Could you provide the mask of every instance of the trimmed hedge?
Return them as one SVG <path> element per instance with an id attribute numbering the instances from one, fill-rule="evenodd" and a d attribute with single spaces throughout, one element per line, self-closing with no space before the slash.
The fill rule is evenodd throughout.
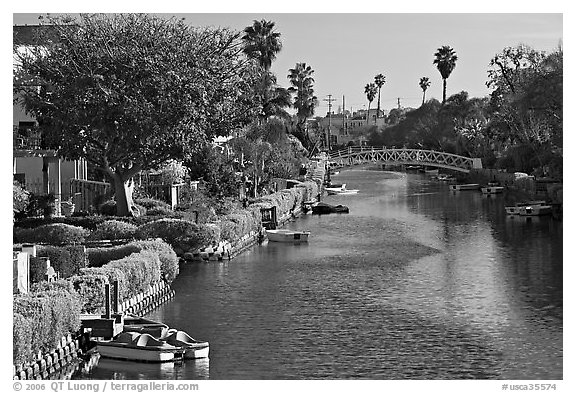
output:
<path id="1" fill-rule="evenodd" d="M 37 257 L 30 257 L 29 262 L 29 271 L 30 275 L 29 278 L 32 284 L 41 282 L 46 280 L 47 271 L 46 262 L 43 258 Z"/>
<path id="2" fill-rule="evenodd" d="M 72 276 L 69 280 L 70 280 L 75 290 L 82 300 L 81 313 L 97 314 L 101 314 L 105 312 L 104 293 L 104 285 L 108 283 L 108 279 L 106 275 L 101 272 L 98 274 L 84 274 Z"/>
<path id="3" fill-rule="evenodd" d="M 221 240 L 226 240 L 232 242 L 239 240 L 243 236 L 251 231 L 258 232 L 261 226 L 262 216 L 259 207 L 250 207 L 243 211 L 222 216 L 219 224 L 221 232 Z"/>
<path id="4" fill-rule="evenodd" d="M 137 227 L 137 226 L 133 224 L 121 221 L 115 220 L 108 220 L 98 225 L 96 229 L 92 232 L 88 238 L 90 240 L 111 240 L 134 239 Z"/>
<path id="5" fill-rule="evenodd" d="M 47 224 L 34 228 L 24 229 L 14 228 L 13 237 L 14 235 L 14 243 L 41 243 L 55 245 L 65 245 L 83 243 L 89 234 L 89 231 L 83 228 L 61 223 L 56 223 L 52 224 Z"/>
<path id="6" fill-rule="evenodd" d="M 155 208 L 163 208 L 171 211 L 171 208 L 169 204 L 163 201 L 152 198 L 139 198 L 134 200 L 134 203 L 138 205 L 138 206 L 142 206 L 148 210 Z"/>
<path id="7" fill-rule="evenodd" d="M 220 231 L 217 226 L 208 224 L 196 224 L 186 220 L 165 218 L 145 224 L 139 227 L 135 235 L 141 239 L 160 238 L 172 246 L 177 255 L 182 255 L 188 251 L 192 251 L 218 243 L 220 239 Z"/>
<path id="8" fill-rule="evenodd" d="M 65 286 L 55 286 L 48 289 L 24 295 L 18 295 L 14 297 L 13 306 L 13 327 L 14 331 L 13 338 L 13 361 L 17 364 L 33 359 L 33 355 L 41 351 L 46 352 L 56 348 L 62 337 L 70 333 L 76 332 L 80 327 L 80 319 L 81 301 L 78 295 L 67 290 Z"/>
<path id="9" fill-rule="evenodd" d="M 70 217 L 61 217 L 39 218 L 37 217 L 20 219 L 15 222 L 14 226 L 20 228 L 33 228 L 49 224 L 61 223 L 84 228 L 90 230 L 95 230 L 99 224 L 107 220 L 107 218 L 103 216 L 82 216 L 84 217 L 76 216 Z"/>
<path id="10" fill-rule="evenodd" d="M 80 272 L 80 269 L 85 268 L 87 263 L 86 251 L 84 246 L 77 246 L 73 245 L 61 247 L 46 245 L 37 245 L 37 255 L 41 257 L 48 257 L 50 260 L 51 266 L 59 273 L 61 278 L 67 278 Z"/>
<path id="11" fill-rule="evenodd" d="M 161 239 L 148 240 L 136 241 L 123 245 L 113 247 L 91 248 L 87 250 L 88 260 L 89 267 L 101 267 L 114 260 L 118 260 L 136 252 L 147 250 L 156 252 L 161 262 L 161 276 L 167 283 L 171 283 L 177 276 L 179 271 L 178 257 L 170 245 Z"/>

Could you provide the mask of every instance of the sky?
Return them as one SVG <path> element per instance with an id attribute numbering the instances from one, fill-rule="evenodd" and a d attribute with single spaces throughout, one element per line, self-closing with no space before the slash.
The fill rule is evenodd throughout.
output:
<path id="1" fill-rule="evenodd" d="M 288 88 L 287 72 L 299 62 L 304 62 L 314 70 L 315 92 L 319 102 L 315 115 L 325 115 L 328 109 L 328 95 L 333 97 L 333 111 L 337 113 L 344 100 L 346 109 L 355 111 L 369 106 L 363 90 L 366 84 L 374 81 L 374 76 L 381 73 L 387 78 L 381 92 L 381 107 L 388 110 L 398 106 L 398 100 L 402 107 L 418 107 L 422 101 L 422 91 L 418 84 L 421 77 L 430 77 L 431 85 L 426 93 L 426 98 L 442 99 L 442 79 L 433 62 L 435 50 L 446 44 L 454 49 L 458 57 L 456 67 L 447 81 L 447 96 L 466 90 L 470 97 L 484 97 L 490 92 L 486 86 L 488 66 L 492 57 L 508 46 L 529 45 L 535 49 L 550 52 L 563 43 L 563 13 L 513 13 L 499 14 L 477 13 L 350 13 L 288 13 L 284 12 L 262 13 L 257 12 L 229 13 L 224 11 L 219 13 L 161 13 L 166 16 L 184 17 L 193 26 L 218 26 L 241 30 L 256 20 L 266 19 L 275 22 L 275 28 L 280 33 L 283 47 L 272 67 L 280 85 Z M 38 13 L 13 13 L 13 24 L 38 24 Z M 376 106 L 376 100 L 372 102 L 371 109 Z"/>

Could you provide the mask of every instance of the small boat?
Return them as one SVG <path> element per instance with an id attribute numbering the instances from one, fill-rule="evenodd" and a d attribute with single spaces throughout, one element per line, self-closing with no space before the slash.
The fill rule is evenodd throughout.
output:
<path id="1" fill-rule="evenodd" d="M 319 202 L 311 206 L 312 214 L 319 214 L 342 213 L 349 213 L 349 209 L 347 206 L 341 205 L 336 205 L 336 206 L 321 202 Z"/>
<path id="2" fill-rule="evenodd" d="M 452 181 L 456 181 L 456 179 L 454 176 L 445 174 L 438 174 L 437 179 L 437 180 L 442 181 L 450 182 Z"/>
<path id="3" fill-rule="evenodd" d="M 525 210 L 526 207 L 531 206 L 537 206 L 546 205 L 546 201 L 540 200 L 536 200 L 532 201 L 528 201 L 526 202 L 517 203 L 513 206 L 506 206 L 505 209 L 506 213 L 510 215 L 519 215 L 521 211 Z M 533 209 L 529 209 L 529 213 L 533 211 Z M 545 208 L 544 211 L 546 210 Z M 528 214 L 523 214 L 526 215 Z"/>
<path id="4" fill-rule="evenodd" d="M 502 186 L 487 186 L 485 187 L 481 187 L 481 192 L 484 194 L 491 194 L 502 193 L 504 189 L 504 187 Z"/>
<path id="5" fill-rule="evenodd" d="M 422 167 L 418 165 L 409 165 L 404 168 L 408 171 L 417 171 L 421 169 L 422 169 Z"/>
<path id="6" fill-rule="evenodd" d="M 536 216 L 547 215 L 552 214 L 552 206 L 548 205 L 530 205 L 528 206 L 524 206 L 519 208 L 519 213 L 517 213 L 521 216 Z"/>
<path id="7" fill-rule="evenodd" d="M 480 187 L 480 185 L 475 183 L 471 183 L 469 184 L 459 184 L 451 185 L 449 186 L 452 191 L 456 191 L 473 190 L 478 190 Z"/>
<path id="8" fill-rule="evenodd" d="M 186 332 L 182 331 L 178 331 L 172 328 L 168 333 L 168 335 L 161 340 L 165 341 L 168 344 L 177 347 L 184 348 L 184 359 L 194 359 L 207 358 L 209 354 L 209 342 L 204 342 L 198 341 L 189 336 Z"/>
<path id="9" fill-rule="evenodd" d="M 346 184 L 338 184 L 328 183 L 325 188 L 326 191 L 331 190 L 331 191 L 335 191 L 340 190 L 346 187 Z"/>
<path id="10" fill-rule="evenodd" d="M 284 229 L 277 229 L 273 230 L 266 230 L 266 234 L 269 241 L 277 242 L 281 242 L 298 243 L 307 242 L 310 232 L 304 231 L 296 231 Z"/>
<path id="11" fill-rule="evenodd" d="M 135 332 L 123 332 L 111 341 L 98 341 L 96 347 L 101 356 L 109 358 L 127 360 L 149 362 L 168 362 L 183 359 L 185 352 L 184 348 L 171 345 L 146 333 L 143 334 Z"/>
<path id="12" fill-rule="evenodd" d="M 159 322 L 136 316 L 132 315 L 126 315 L 124 318 L 123 332 L 134 332 L 142 334 L 146 333 L 156 338 L 162 337 L 166 335 L 169 329 L 168 325 Z"/>
<path id="13" fill-rule="evenodd" d="M 426 169 L 425 172 L 428 175 L 437 176 L 439 175 L 439 171 L 438 169 L 434 169 L 430 170 L 431 169 Z"/>
<path id="14" fill-rule="evenodd" d="M 325 190 L 327 191 L 328 195 L 346 195 L 355 194 L 359 192 L 359 190 L 357 189 L 353 189 L 351 190 L 346 188 L 346 184 L 343 184 L 340 188 L 336 187 L 326 187 Z"/>

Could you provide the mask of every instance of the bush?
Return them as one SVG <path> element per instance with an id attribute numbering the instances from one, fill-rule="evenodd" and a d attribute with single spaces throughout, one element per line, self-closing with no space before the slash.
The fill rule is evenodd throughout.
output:
<path id="1" fill-rule="evenodd" d="M 133 296 L 148 289 L 153 285 L 160 281 L 161 276 L 160 261 L 157 253 L 151 250 L 144 250 L 140 252 L 132 254 L 122 259 L 109 262 L 103 269 L 116 269 L 124 273 L 126 280 L 126 290 L 128 297 Z"/>
<path id="2" fill-rule="evenodd" d="M 166 209 L 171 211 L 171 208 L 169 204 L 163 201 L 152 198 L 140 198 L 134 200 L 134 203 L 147 209 L 147 210 L 155 208 L 161 208 Z"/>
<path id="3" fill-rule="evenodd" d="M 104 285 L 108 283 L 108 280 L 106 275 L 102 273 L 94 274 L 81 274 L 79 275 L 75 275 L 70 278 L 70 280 L 75 290 L 82 300 L 81 313 L 98 314 L 104 313 Z"/>
<path id="4" fill-rule="evenodd" d="M 161 238 L 173 247 L 176 254 L 180 255 L 191 250 L 196 250 L 219 242 L 219 233 L 216 227 L 203 224 L 196 224 L 189 221 L 178 219 L 165 218 L 148 223 L 139 227 L 135 235 L 141 239 Z"/>
<path id="5" fill-rule="evenodd" d="M 28 206 L 30 194 L 24 189 L 18 181 L 13 181 L 13 210 L 17 212 L 24 212 L 27 206 Z"/>
<path id="6" fill-rule="evenodd" d="M 89 231 L 83 228 L 61 223 L 57 223 L 53 224 L 40 225 L 39 227 L 27 229 L 14 228 L 14 243 L 41 243 L 55 245 L 63 245 L 83 243 L 89 234 Z"/>
<path id="7" fill-rule="evenodd" d="M 137 226 L 126 222 L 115 220 L 108 220 L 98 225 L 97 229 L 90 234 L 89 240 L 111 240 L 134 239 Z"/>
<path id="8" fill-rule="evenodd" d="M 160 216 L 171 217 L 175 216 L 175 214 L 173 210 L 169 208 L 161 207 L 154 207 L 149 209 L 148 208 L 146 215 L 151 216 Z"/>
<path id="9" fill-rule="evenodd" d="M 112 200 L 108 200 L 98 206 L 98 210 L 102 215 L 109 216 L 116 216 L 117 214 L 117 210 L 116 201 Z"/>
<path id="10" fill-rule="evenodd" d="M 47 279 L 47 270 L 46 261 L 44 258 L 36 257 L 30 257 L 29 270 L 30 275 L 29 278 L 31 283 L 38 283 Z"/>
<path id="11" fill-rule="evenodd" d="M 179 272 L 178 257 L 170 245 L 161 239 L 156 239 L 152 240 L 145 240 L 132 242 L 127 244 L 113 247 L 103 248 L 94 248 L 88 249 L 88 263 L 90 267 L 98 267 L 103 266 L 111 261 L 123 258 L 133 253 L 148 250 L 156 252 L 161 262 L 161 276 L 166 282 L 171 283 L 177 276 Z"/>
<path id="12" fill-rule="evenodd" d="M 261 214 L 259 208 L 250 208 L 241 212 L 227 215 L 221 217 L 220 225 L 221 233 L 221 240 L 226 240 L 232 242 L 236 241 L 246 234 L 252 231 L 259 231 L 261 224 Z"/>
<path id="13" fill-rule="evenodd" d="M 96 229 L 98 225 L 106 221 L 106 218 L 102 216 L 75 216 L 71 217 L 56 217 L 44 218 L 32 217 L 19 220 L 15 223 L 15 227 L 22 228 L 35 228 L 42 225 L 60 223 L 81 227 L 91 231 Z"/>
<path id="14" fill-rule="evenodd" d="M 128 290 L 127 279 L 123 271 L 115 268 L 110 268 L 106 266 L 95 268 L 86 268 L 82 269 L 80 275 L 83 276 L 95 276 L 102 275 L 106 277 L 106 283 L 111 284 L 118 280 L 119 286 L 119 298 L 121 301 L 126 299 L 132 296 Z M 105 298 L 102 298 L 102 306 L 104 303 Z M 104 295 L 104 288 L 102 292 Z"/>
<path id="15" fill-rule="evenodd" d="M 67 278 L 75 274 L 78 274 L 82 268 L 86 267 L 87 258 L 86 257 L 86 251 L 84 246 L 66 246 L 62 247 L 54 246 L 43 246 L 41 245 L 37 247 L 37 255 L 43 257 L 48 257 L 50 260 L 51 266 L 59 273 L 61 278 Z"/>
<path id="16" fill-rule="evenodd" d="M 13 317 L 13 364 L 22 364 L 32 358 L 32 330 L 28 319 L 18 312 L 14 312 Z"/>
<path id="17" fill-rule="evenodd" d="M 81 301 L 77 294 L 61 288 L 53 287 L 53 289 L 31 293 L 27 295 L 19 295 L 14 297 L 13 305 L 14 323 L 14 363 L 20 363 L 32 359 L 33 355 L 40 351 L 47 352 L 56 348 L 62 337 L 77 331 L 80 327 L 80 319 Z"/>

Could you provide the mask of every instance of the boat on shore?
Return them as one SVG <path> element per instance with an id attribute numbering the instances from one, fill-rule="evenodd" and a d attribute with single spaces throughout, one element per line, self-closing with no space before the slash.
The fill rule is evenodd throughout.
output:
<path id="1" fill-rule="evenodd" d="M 102 357 L 125 360 L 148 362 L 167 362 L 184 359 L 185 348 L 173 346 L 146 333 L 130 332 L 123 332 L 110 341 L 98 341 L 96 347 Z"/>
<path id="2" fill-rule="evenodd" d="M 467 184 L 458 184 L 450 185 L 450 190 L 455 191 L 475 190 L 478 190 L 480 187 L 480 185 L 475 183 L 471 183 Z"/>
<path id="3" fill-rule="evenodd" d="M 265 231 L 267 237 L 269 241 L 276 242 L 295 243 L 299 243 L 308 242 L 308 238 L 311 232 L 305 231 L 296 231 L 285 229 L 271 229 Z"/>
<path id="4" fill-rule="evenodd" d="M 341 205 L 331 205 L 323 202 L 319 202 L 311 206 L 312 214 L 320 214 L 341 213 L 349 213 L 349 209 L 347 206 Z"/>

